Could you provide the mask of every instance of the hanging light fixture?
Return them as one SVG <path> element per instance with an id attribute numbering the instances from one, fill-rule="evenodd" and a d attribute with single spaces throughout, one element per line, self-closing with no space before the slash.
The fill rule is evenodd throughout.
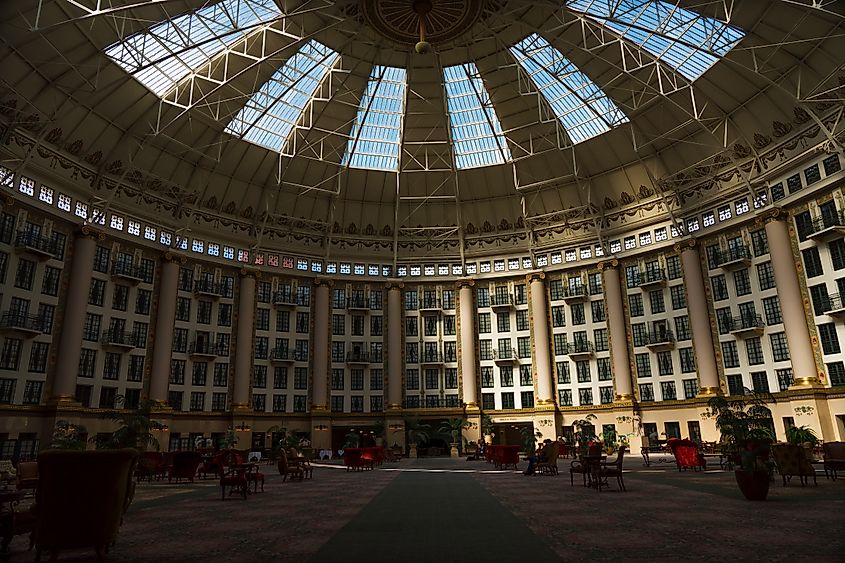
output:
<path id="1" fill-rule="evenodd" d="M 432 47 L 430 43 L 425 38 L 426 29 L 425 24 L 425 17 L 432 11 L 432 0 L 413 0 L 413 9 L 419 18 L 419 41 L 415 46 L 415 51 L 419 54 L 426 54 L 430 52 Z"/>

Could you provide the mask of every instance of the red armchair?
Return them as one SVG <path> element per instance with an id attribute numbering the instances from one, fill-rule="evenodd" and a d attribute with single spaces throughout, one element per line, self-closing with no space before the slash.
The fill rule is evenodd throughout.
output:
<path id="1" fill-rule="evenodd" d="M 199 453 L 190 451 L 184 451 L 173 453 L 173 462 L 169 472 L 168 481 L 172 482 L 175 478 L 177 483 L 182 479 L 187 479 L 193 484 L 198 469 L 203 460 Z"/>
<path id="2" fill-rule="evenodd" d="M 689 439 L 670 439 L 667 443 L 675 458 L 676 464 L 679 471 L 687 469 L 691 469 L 695 471 L 702 470 L 706 470 L 706 461 L 697 444 Z"/>

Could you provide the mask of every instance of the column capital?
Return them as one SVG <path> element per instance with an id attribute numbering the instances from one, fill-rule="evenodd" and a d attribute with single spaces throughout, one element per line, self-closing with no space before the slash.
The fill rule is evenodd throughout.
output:
<path id="1" fill-rule="evenodd" d="M 600 271 L 604 271 L 606 269 L 614 269 L 619 267 L 619 261 L 615 258 L 610 258 L 612 259 L 600 261 L 597 265 L 597 269 Z"/>
<path id="2" fill-rule="evenodd" d="M 403 409 L 402 408 L 401 404 L 397 403 L 388 403 L 386 406 L 386 410 L 389 411 L 400 411 Z"/>
<path id="3" fill-rule="evenodd" d="M 385 282 L 384 286 L 388 291 L 393 290 L 399 290 L 403 289 L 405 285 L 403 281 L 399 280 L 389 280 Z"/>
<path id="4" fill-rule="evenodd" d="M 311 406 L 311 413 L 312 417 L 315 416 L 329 416 L 329 410 L 326 404 L 322 404 L 312 403 Z"/>
<path id="5" fill-rule="evenodd" d="M 330 289 L 334 286 L 334 281 L 328 278 L 321 277 L 317 277 L 313 279 L 313 284 L 317 287 L 322 287 L 324 286 Z"/>
<path id="6" fill-rule="evenodd" d="M 764 225 L 773 221 L 786 221 L 789 217 L 789 212 L 780 207 L 772 207 L 774 208 L 767 209 L 756 216 L 755 223 L 759 225 Z"/>
<path id="7" fill-rule="evenodd" d="M 261 273 L 257 270 L 249 268 L 241 268 L 239 271 L 239 276 L 243 278 L 251 277 L 256 280 L 261 277 Z"/>
<path id="8" fill-rule="evenodd" d="M 5 194 L 0 194 L 0 207 L 4 208 L 6 207 L 10 207 L 14 206 L 15 200 L 11 195 Z"/>
<path id="9" fill-rule="evenodd" d="M 75 233 L 78 238 L 89 238 L 96 241 L 102 241 L 106 239 L 105 233 L 88 225 L 82 225 Z"/>
<path id="10" fill-rule="evenodd" d="M 538 272 L 533 272 L 526 274 L 525 278 L 528 283 L 535 281 L 541 281 L 545 280 L 546 276 L 545 272 L 540 271 Z"/>
<path id="11" fill-rule="evenodd" d="M 711 398 L 715 396 L 719 396 L 723 395 L 723 390 L 719 387 L 700 387 L 699 391 L 697 396 L 701 398 Z"/>
<path id="12" fill-rule="evenodd" d="M 680 253 L 686 250 L 694 249 L 701 244 L 699 242 L 694 236 L 689 238 L 685 239 L 678 242 L 673 245 L 674 251 Z"/>
<path id="13" fill-rule="evenodd" d="M 456 289 L 472 288 L 477 284 L 473 278 L 463 278 L 465 279 L 460 279 L 455 282 Z"/>
<path id="14" fill-rule="evenodd" d="M 171 251 L 165 251 L 161 256 L 161 261 L 168 263 L 175 263 L 179 265 L 184 265 L 187 260 L 185 256 Z"/>

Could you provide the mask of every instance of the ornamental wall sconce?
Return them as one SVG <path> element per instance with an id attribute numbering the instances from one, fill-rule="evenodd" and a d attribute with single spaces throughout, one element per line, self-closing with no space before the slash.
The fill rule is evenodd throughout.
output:
<path id="1" fill-rule="evenodd" d="M 474 422 L 467 422 L 467 424 L 466 428 L 471 429 L 476 429 L 478 428 L 478 424 Z"/>
<path id="2" fill-rule="evenodd" d="M 250 431 L 251 427 L 243 422 L 243 420 L 240 424 L 234 427 L 234 430 L 238 432 L 243 432 Z"/>
<path id="3" fill-rule="evenodd" d="M 633 417 L 625 415 L 621 415 L 623 416 L 617 416 L 616 419 L 617 422 L 620 423 L 630 422 L 633 421 Z"/>
<path id="4" fill-rule="evenodd" d="M 388 429 L 394 432 L 399 432 L 403 430 L 404 430 L 404 425 L 400 424 L 394 424 L 396 423 L 388 425 Z"/>
<path id="5" fill-rule="evenodd" d="M 314 426 L 314 430 L 320 431 L 324 431 L 328 430 L 329 426 L 323 424 L 319 424 Z"/>
<path id="6" fill-rule="evenodd" d="M 152 430 L 152 432 L 165 432 L 169 431 L 169 426 L 165 424 L 160 424 L 150 430 Z"/>
<path id="7" fill-rule="evenodd" d="M 797 406 L 799 407 L 794 407 L 794 411 L 797 416 L 800 416 L 806 414 L 808 415 L 813 413 L 816 409 L 812 406 Z"/>
<path id="8" fill-rule="evenodd" d="M 554 425 L 553 421 L 549 419 L 543 419 L 539 421 L 538 422 L 539 426 L 544 427 L 549 427 Z"/>

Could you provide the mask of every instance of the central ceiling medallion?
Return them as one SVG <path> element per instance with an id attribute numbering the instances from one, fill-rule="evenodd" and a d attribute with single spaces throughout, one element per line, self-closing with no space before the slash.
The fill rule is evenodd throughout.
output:
<path id="1" fill-rule="evenodd" d="M 485 0 L 361 0 L 360 5 L 367 22 L 382 35 L 403 45 L 414 46 L 418 52 L 426 52 L 430 47 L 429 43 L 437 45 L 454 39 L 469 30 L 480 18 Z"/>

